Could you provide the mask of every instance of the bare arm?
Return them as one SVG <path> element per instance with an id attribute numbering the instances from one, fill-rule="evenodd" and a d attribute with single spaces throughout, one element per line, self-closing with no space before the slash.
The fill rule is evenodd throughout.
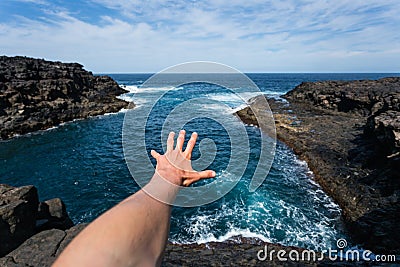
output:
<path id="1" fill-rule="evenodd" d="M 53 266 L 151 266 L 160 265 L 168 236 L 170 223 L 171 206 L 149 196 L 148 192 L 156 194 L 157 198 L 170 201 L 174 200 L 179 189 L 176 185 L 187 186 L 201 179 L 214 177 L 216 172 L 210 171 L 195 172 L 192 168 L 190 160 L 193 148 L 196 142 L 197 134 L 193 133 L 184 152 L 182 149 L 186 132 L 181 131 L 177 140 L 176 148 L 174 150 L 174 133 L 170 132 L 167 143 L 167 151 L 163 156 L 152 150 L 151 155 L 157 160 L 156 170 L 151 180 L 145 187 L 123 201 L 102 215 L 90 224 L 73 240 L 56 261 Z"/>

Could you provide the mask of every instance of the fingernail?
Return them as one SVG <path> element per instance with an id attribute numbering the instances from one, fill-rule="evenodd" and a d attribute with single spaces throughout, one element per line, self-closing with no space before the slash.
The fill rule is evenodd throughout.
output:
<path id="1" fill-rule="evenodd" d="M 216 177 L 214 176 L 216 176 L 216 172 L 214 171 L 212 171 L 212 176 Z"/>

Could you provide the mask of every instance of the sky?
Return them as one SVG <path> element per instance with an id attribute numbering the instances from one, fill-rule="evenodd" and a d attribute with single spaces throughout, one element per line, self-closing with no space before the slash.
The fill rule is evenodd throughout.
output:
<path id="1" fill-rule="evenodd" d="M 69 62 L 79 62 L 94 73 L 117 73 L 156 72 L 173 65 L 190 61 L 211 61 L 225 64 L 245 72 L 400 72 L 400 0 L 282 0 L 207 0 L 203 1 L 191 0 L 160 1 L 154 0 L 141 1 L 135 0 L 0 0 L 0 55 L 20 55 Z"/>

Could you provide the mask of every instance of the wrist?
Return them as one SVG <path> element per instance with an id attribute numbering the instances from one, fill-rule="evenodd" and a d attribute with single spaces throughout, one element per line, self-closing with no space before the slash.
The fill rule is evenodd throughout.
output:
<path id="1" fill-rule="evenodd" d="M 175 170 L 157 169 L 156 167 L 155 174 L 156 175 L 169 182 L 173 184 L 178 186 L 182 186 L 183 182 L 183 178 L 180 170 Z"/>
<path id="2" fill-rule="evenodd" d="M 148 195 L 154 199 L 160 202 L 168 205 L 172 205 L 174 203 L 176 195 L 178 194 L 180 188 L 176 176 L 166 175 L 165 173 L 160 175 L 160 171 L 156 170 L 151 180 L 147 185 L 143 187 L 143 191 Z"/>

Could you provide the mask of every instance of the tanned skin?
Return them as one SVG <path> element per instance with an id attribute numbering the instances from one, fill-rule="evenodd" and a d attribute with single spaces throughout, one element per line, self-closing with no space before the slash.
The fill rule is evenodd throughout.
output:
<path id="1" fill-rule="evenodd" d="M 172 203 L 179 191 L 179 186 L 188 186 L 197 181 L 203 179 L 215 177 L 215 172 L 210 170 L 198 172 L 193 170 L 190 159 L 197 139 L 197 133 L 193 133 L 184 151 L 185 131 L 181 129 L 174 149 L 174 132 L 169 133 L 166 152 L 163 156 L 152 149 L 151 154 L 157 161 L 155 172 L 149 183 L 143 188 L 103 214 L 90 224 L 71 242 L 54 263 L 54 267 L 67 266 L 151 266 L 160 266 L 164 250 L 167 242 L 170 225 L 171 205 L 165 203 Z M 156 195 L 157 200 L 148 194 Z"/>

